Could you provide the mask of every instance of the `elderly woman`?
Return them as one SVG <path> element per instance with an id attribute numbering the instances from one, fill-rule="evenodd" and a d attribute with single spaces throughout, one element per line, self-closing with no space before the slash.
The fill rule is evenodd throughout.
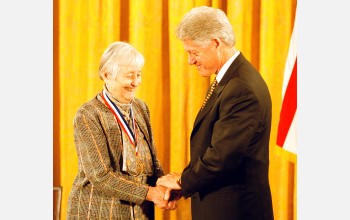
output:
<path id="1" fill-rule="evenodd" d="M 165 187 L 155 186 L 157 178 L 164 175 L 156 154 L 150 121 L 150 110 L 144 102 L 134 96 L 137 88 L 141 82 L 141 69 L 144 64 L 144 58 L 136 49 L 126 42 L 113 42 L 105 51 L 102 56 L 99 69 L 100 78 L 105 82 L 103 90 L 92 99 L 81 106 L 74 117 L 74 139 L 79 161 L 79 170 L 72 187 L 69 197 L 67 219 L 154 219 L 154 204 L 163 209 L 173 209 L 177 206 L 175 201 L 168 202 L 164 200 Z"/>

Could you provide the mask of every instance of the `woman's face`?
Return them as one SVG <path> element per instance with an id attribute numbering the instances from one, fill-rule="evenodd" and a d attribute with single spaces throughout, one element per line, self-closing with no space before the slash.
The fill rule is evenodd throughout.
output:
<path id="1" fill-rule="evenodd" d="M 135 93 L 137 88 L 141 83 L 141 69 L 140 69 L 136 67 L 132 67 L 128 68 L 122 68 L 120 72 L 118 73 L 117 74 L 115 79 L 110 76 L 105 79 L 106 85 L 108 89 L 108 90 L 113 96 L 115 98 L 120 102 L 123 103 L 130 103 L 133 99 L 135 97 Z"/>

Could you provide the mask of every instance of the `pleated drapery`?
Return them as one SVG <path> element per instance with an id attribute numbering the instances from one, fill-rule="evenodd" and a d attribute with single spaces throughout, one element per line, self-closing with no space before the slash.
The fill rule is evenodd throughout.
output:
<path id="1" fill-rule="evenodd" d="M 275 220 L 296 220 L 296 188 L 297 166 L 296 156 L 288 153 L 276 145 L 277 131 L 282 100 L 282 87 L 284 68 L 295 17 L 297 0 L 274 1 L 270 0 L 213 0 L 177 1 L 163 0 L 159 1 L 135 0 L 54 0 L 54 92 L 54 152 L 53 158 L 54 172 L 54 185 L 63 187 L 61 217 L 65 219 L 69 192 L 78 168 L 78 161 L 73 138 L 73 118 L 78 108 L 102 89 L 103 81 L 99 79 L 98 68 L 100 57 L 107 46 L 114 41 L 128 41 L 144 55 L 146 62 L 143 70 L 142 83 L 135 95 L 145 101 L 149 106 L 158 155 L 165 172 L 181 172 L 189 161 L 189 145 L 190 133 L 197 113 L 201 106 L 210 83 L 210 79 L 201 77 L 195 68 L 187 64 L 187 57 L 182 44 L 175 36 L 175 29 L 183 15 L 193 7 L 203 5 L 219 8 L 226 12 L 236 34 L 236 46 L 253 64 L 260 72 L 267 83 L 272 97 L 273 115 L 270 148 L 270 167 L 269 176 L 271 187 Z M 178 208 L 174 211 L 163 211 L 156 207 L 156 219 L 191 220 L 190 199 L 180 199 Z"/>

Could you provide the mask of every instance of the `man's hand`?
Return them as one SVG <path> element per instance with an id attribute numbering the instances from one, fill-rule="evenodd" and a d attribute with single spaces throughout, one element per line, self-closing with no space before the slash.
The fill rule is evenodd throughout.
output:
<path id="1" fill-rule="evenodd" d="M 165 186 L 167 189 L 165 193 L 164 198 L 166 200 L 170 200 L 174 199 L 176 200 L 180 199 L 182 195 L 181 194 L 180 192 L 181 188 L 180 181 L 181 175 L 176 173 L 172 173 L 163 176 L 159 178 L 158 179 L 156 184 L 158 185 Z"/>
<path id="2" fill-rule="evenodd" d="M 161 185 L 171 189 L 178 190 L 182 189 L 181 188 L 179 181 L 181 175 L 176 173 L 172 173 L 163 176 L 157 179 L 157 185 Z"/>

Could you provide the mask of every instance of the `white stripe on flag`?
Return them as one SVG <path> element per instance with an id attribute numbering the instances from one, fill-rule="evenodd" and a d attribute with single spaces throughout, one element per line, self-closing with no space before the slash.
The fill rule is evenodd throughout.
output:
<path id="1" fill-rule="evenodd" d="M 290 127 L 284 143 L 283 148 L 284 149 L 289 151 L 295 154 L 298 152 L 296 152 L 297 140 L 297 131 L 296 127 L 297 110 L 296 112 L 293 119 L 292 123 Z"/>
<path id="2" fill-rule="evenodd" d="M 297 23 L 295 20 L 294 25 L 293 31 L 292 33 L 290 42 L 289 49 L 284 72 L 284 78 L 282 88 L 282 99 L 283 99 L 289 82 L 295 62 L 297 56 L 296 37 L 297 27 Z"/>

